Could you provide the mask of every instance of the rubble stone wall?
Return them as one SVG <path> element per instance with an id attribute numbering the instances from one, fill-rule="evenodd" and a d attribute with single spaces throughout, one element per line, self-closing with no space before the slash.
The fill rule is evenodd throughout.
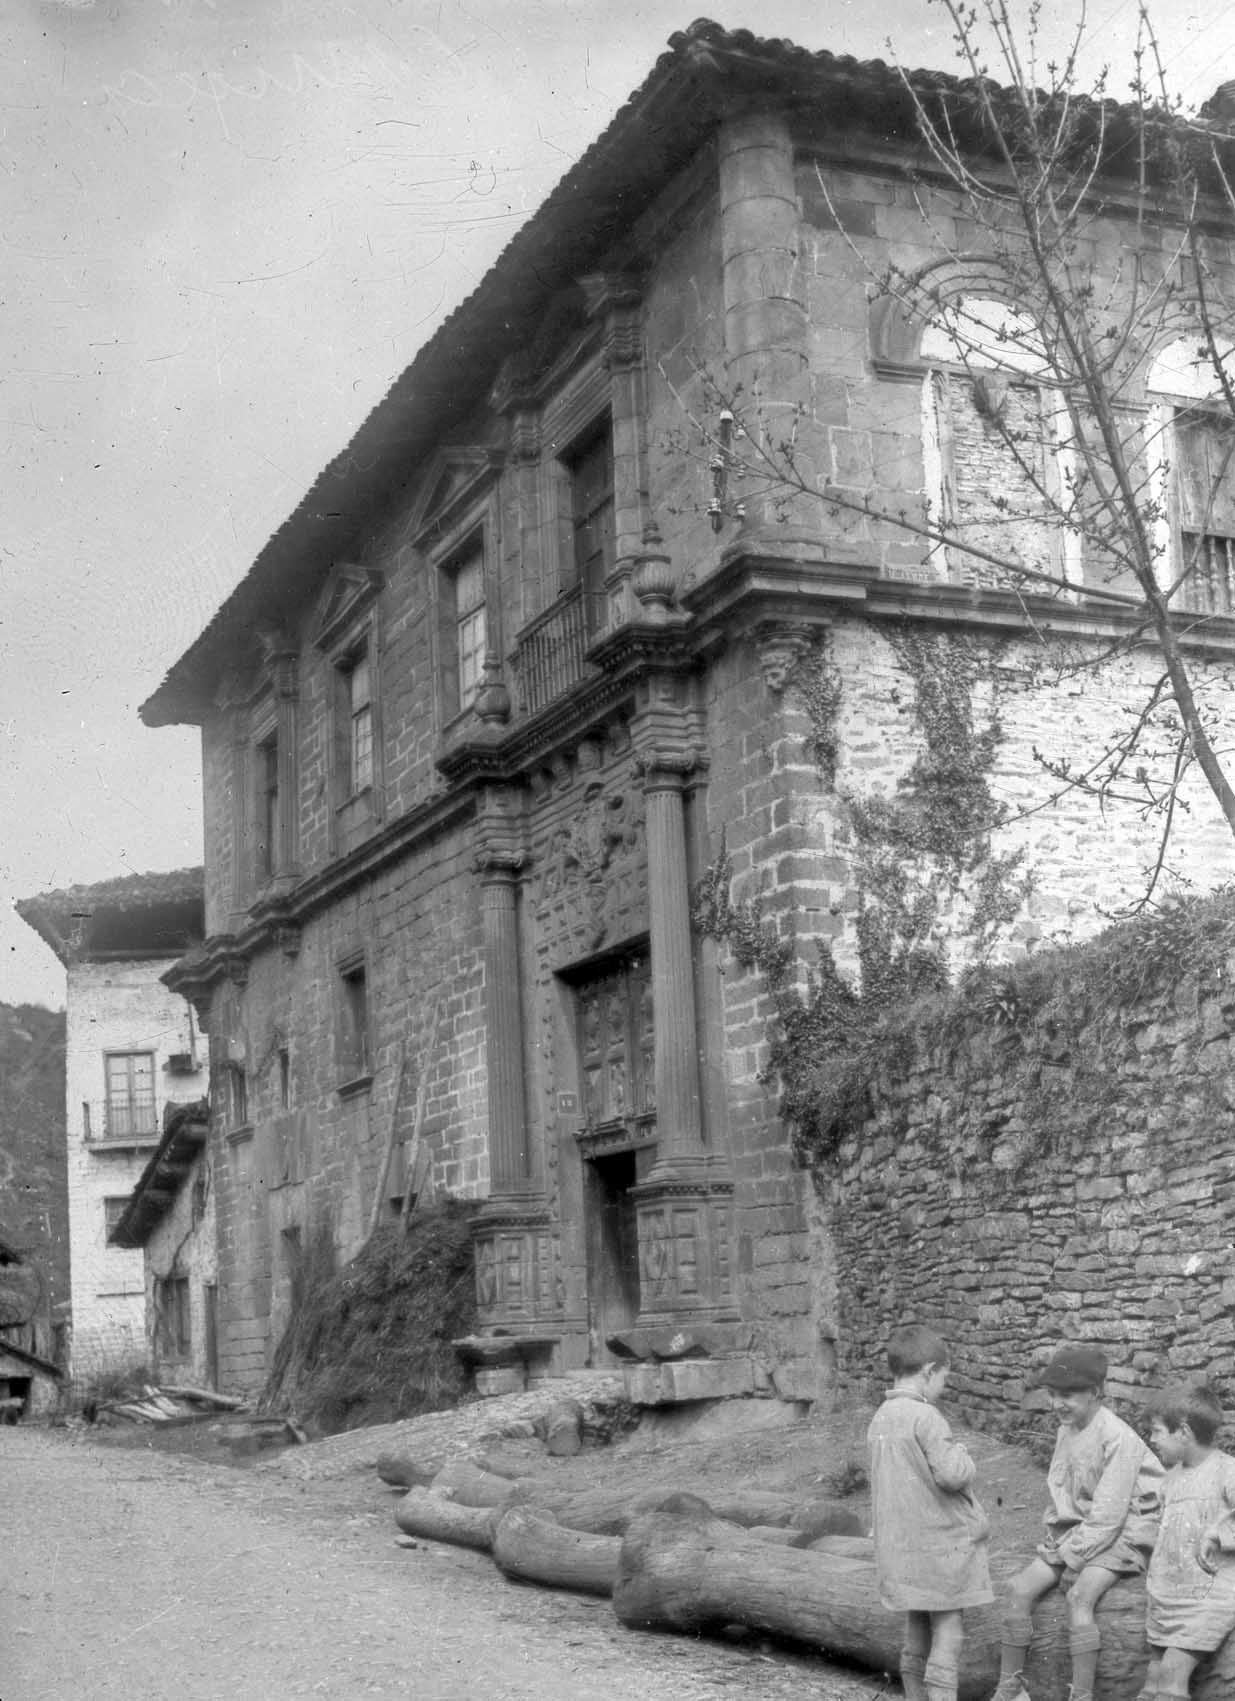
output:
<path id="1" fill-rule="evenodd" d="M 1235 1348 L 1229 1320 L 1235 1301 L 1235 1094 L 1232 1089 L 1235 960 L 1202 981 L 1191 975 L 1122 1011 L 1100 1008 L 1081 1030 L 1059 1034 L 1050 1024 L 1006 1026 L 977 1011 L 954 1044 L 919 1049 L 910 1067 L 880 1085 L 871 1118 L 844 1141 L 837 1166 L 820 1174 L 842 1279 L 838 1317 L 845 1373 L 858 1380 L 883 1381 L 882 1343 L 897 1322 L 916 1319 L 937 1324 L 952 1342 L 954 1366 L 949 1399 L 985 1428 L 1013 1434 L 1045 1397 L 1032 1387 L 1034 1371 L 1058 1342 L 1083 1339 L 1108 1354 L 1112 1394 L 1129 1401 L 1170 1379 L 1202 1375 L 1235 1396 Z"/>

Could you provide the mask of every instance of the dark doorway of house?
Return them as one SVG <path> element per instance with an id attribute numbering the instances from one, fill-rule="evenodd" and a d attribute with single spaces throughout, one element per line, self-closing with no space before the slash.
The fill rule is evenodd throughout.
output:
<path id="1" fill-rule="evenodd" d="M 639 1310 L 639 1275 L 636 1212 L 631 1190 L 637 1180 L 636 1151 L 628 1150 L 595 1157 L 585 1163 L 589 1326 L 592 1364 L 607 1363 L 614 1359 L 605 1343 L 610 1334 L 632 1326 Z"/>

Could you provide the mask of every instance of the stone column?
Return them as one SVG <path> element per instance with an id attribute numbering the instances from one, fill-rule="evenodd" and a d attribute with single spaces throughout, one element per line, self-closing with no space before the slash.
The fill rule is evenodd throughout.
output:
<path id="1" fill-rule="evenodd" d="M 698 1048 L 690 932 L 690 898 L 687 871 L 683 792 L 685 781 L 698 762 L 694 752 L 651 750 L 643 756 L 649 886 L 650 955 L 653 1007 L 656 1014 L 655 1086 L 659 1151 L 654 1172 L 670 1165 L 676 1174 L 704 1159 L 698 1065 Z"/>
<path id="2" fill-rule="evenodd" d="M 523 1061 L 523 1035 L 517 900 L 522 855 L 517 852 L 488 852 L 479 859 L 485 974 L 490 1184 L 491 1196 L 526 1195 L 532 1188 L 532 1168 L 527 1123 Z"/>
<path id="3" fill-rule="evenodd" d="M 527 1108 L 519 899 L 524 862 L 520 800 L 511 787 L 488 787 L 479 812 L 476 868 L 479 876 L 484 963 L 490 1195 L 472 1226 L 479 1324 L 482 1331 L 543 1339 L 558 1308 L 556 1274 L 558 1240 L 542 1190 Z"/>
<path id="4" fill-rule="evenodd" d="M 674 710 L 675 684 L 667 679 L 649 683 L 638 760 L 644 776 L 649 894 L 649 934 L 655 1037 L 657 1157 L 645 1180 L 632 1190 L 636 1205 L 640 1268 L 640 1310 L 635 1330 L 709 1322 L 735 1316 L 730 1250 L 733 1188 L 723 1157 L 707 1148 L 703 1130 L 685 820 L 685 790 L 706 762 L 701 749 L 682 734 L 688 732 L 689 714 Z M 677 719 L 679 736 L 657 739 Z"/>

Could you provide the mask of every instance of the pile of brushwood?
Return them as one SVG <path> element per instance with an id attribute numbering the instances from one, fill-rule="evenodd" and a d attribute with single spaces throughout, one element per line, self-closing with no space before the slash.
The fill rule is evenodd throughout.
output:
<path id="1" fill-rule="evenodd" d="M 475 1330 L 475 1302 L 470 1225 L 476 1206 L 447 1199 L 416 1211 L 403 1230 L 394 1224 L 378 1229 L 359 1254 L 340 1270 L 334 1267 L 333 1240 L 327 1228 L 314 1231 L 303 1251 L 288 1326 L 280 1342 L 260 1405 L 263 1410 L 294 1413 L 298 1420 L 325 1434 L 456 1406 L 467 1393 L 467 1374 L 450 1342 Z"/>

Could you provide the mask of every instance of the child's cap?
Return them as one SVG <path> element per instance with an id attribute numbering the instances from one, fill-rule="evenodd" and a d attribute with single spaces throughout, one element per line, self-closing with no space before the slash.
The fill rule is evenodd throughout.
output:
<path id="1" fill-rule="evenodd" d="M 1108 1366 L 1105 1356 L 1097 1349 L 1079 1345 L 1066 1345 L 1057 1350 L 1040 1375 L 1039 1385 L 1067 1392 L 1088 1388 L 1099 1388 L 1105 1382 Z"/>

